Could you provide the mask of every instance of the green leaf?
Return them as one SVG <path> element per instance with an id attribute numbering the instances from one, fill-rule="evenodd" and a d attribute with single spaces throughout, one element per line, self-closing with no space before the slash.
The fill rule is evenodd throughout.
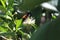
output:
<path id="1" fill-rule="evenodd" d="M 4 33 L 0 33 L 0 36 L 4 36 L 8 38 L 11 37 L 15 37 L 15 33 L 13 32 L 2 32 Z"/>
<path id="2" fill-rule="evenodd" d="M 16 32 L 18 29 L 22 24 L 22 19 L 18 20 L 16 20 L 14 21 L 16 25 Z"/>
<path id="3" fill-rule="evenodd" d="M 8 30 L 6 27 L 0 26 L 0 32 L 7 32 Z"/>
<path id="4" fill-rule="evenodd" d="M 6 11 L 4 7 L 0 5 L 0 10 L 4 12 L 5 11 Z"/>
<path id="5" fill-rule="evenodd" d="M 56 16 L 52 16 L 53 19 L 56 19 Z"/>
<path id="6" fill-rule="evenodd" d="M 0 15 L 0 17 L 7 19 L 12 20 L 12 18 L 10 16 L 6 15 Z"/>
<path id="7" fill-rule="evenodd" d="M 8 29 L 12 32 L 14 31 L 9 27 L 8 23 L 4 22 L 4 24 L 2 26 L 6 27 Z"/>
<path id="8" fill-rule="evenodd" d="M 7 10 L 8 12 L 8 10 L 12 12 L 14 9 L 13 8 L 14 4 L 13 6 L 14 0 L 8 0 Z"/>
<path id="9" fill-rule="evenodd" d="M 10 16 L 6 15 L 3 17 L 10 20 L 12 20 L 12 18 Z"/>
<path id="10" fill-rule="evenodd" d="M 14 0 L 8 0 L 8 2 L 7 9 L 10 10 L 13 6 Z"/>
<path id="11" fill-rule="evenodd" d="M 12 15 L 11 11 L 8 10 L 6 13 L 6 15 L 8 15 L 12 17 Z"/>
<path id="12" fill-rule="evenodd" d="M 32 36 L 30 40 L 60 40 L 59 36 L 60 38 L 60 18 L 59 18 L 55 20 L 51 22 L 51 21 L 47 23 L 37 30 Z"/>
<path id="13" fill-rule="evenodd" d="M 5 21 L 0 21 L 0 32 L 7 32 L 8 30 L 9 29 L 5 27 L 4 22 Z"/>
<path id="14" fill-rule="evenodd" d="M 2 0 L 0 0 L 4 8 L 6 8 L 5 2 Z"/>

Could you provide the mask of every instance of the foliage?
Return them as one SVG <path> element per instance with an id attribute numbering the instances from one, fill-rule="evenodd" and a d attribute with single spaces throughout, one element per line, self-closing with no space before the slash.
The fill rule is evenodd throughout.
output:
<path id="1" fill-rule="evenodd" d="M 54 36 L 52 33 L 56 33 L 55 31 L 57 30 L 57 31 L 60 31 L 56 29 L 57 27 L 58 26 L 58 29 L 59 29 L 59 26 L 58 26 L 60 21 L 59 21 L 59 18 L 57 19 L 57 17 L 55 15 L 52 16 L 50 19 L 48 18 L 49 16 L 48 15 L 49 15 L 49 13 L 53 13 L 54 15 L 55 11 L 51 11 L 51 10 L 44 8 L 40 4 L 44 2 L 46 2 L 50 0 L 0 0 L 0 38 L 2 36 L 6 37 L 4 39 L 8 40 L 8 39 L 12 39 L 12 40 L 20 40 L 21 39 L 21 40 L 25 40 L 26 39 L 26 40 L 29 40 L 30 39 L 30 40 L 37 40 L 38 37 L 38 40 L 45 40 L 46 39 L 47 40 L 47 37 L 48 37 L 48 40 L 54 40 L 55 37 Z M 26 24 L 25 25 L 23 24 L 24 20 L 23 20 L 23 17 L 21 17 L 29 11 L 31 15 L 33 17 L 32 20 L 31 17 L 29 15 L 30 19 L 27 19 L 27 21 L 26 22 L 28 22 L 29 21 L 29 24 Z M 40 22 L 41 21 L 42 13 L 46 13 L 47 16 L 46 16 L 47 19 L 46 19 L 46 22 L 44 23 L 44 25 L 42 24 L 43 26 L 41 27 L 40 23 L 42 23 Z M 52 37 L 51 36 L 53 35 L 54 38 L 52 39 Z M 34 21 L 35 24 L 32 24 L 32 23 Z M 52 29 L 50 29 L 51 27 Z M 57 32 L 58 34 L 59 32 Z M 34 19 L 36 19 L 34 20 Z M 35 21 L 35 20 L 37 20 Z M 51 31 L 49 32 L 49 31 Z M 50 33 L 51 32 L 51 34 Z M 57 35 L 55 34 L 55 35 Z M 31 37 L 31 36 L 33 36 Z M 31 19 L 31 20 L 30 20 Z M 48 20 L 49 19 L 49 20 Z M 52 21 L 51 21 L 52 20 Z M 50 22 L 49 21 L 50 21 Z M 31 22 L 31 23 L 30 23 Z M 55 29 L 54 29 L 55 28 Z M 50 30 L 49 30 L 50 29 Z M 56 29 L 56 30 L 55 30 Z M 55 30 L 55 31 L 54 30 Z M 48 31 L 48 32 L 47 32 Z M 46 33 L 47 32 L 47 33 Z M 46 35 L 45 35 L 46 34 Z M 47 34 L 48 34 L 48 35 Z M 51 34 L 52 34 L 52 35 Z M 46 35 L 47 35 L 47 36 Z M 45 37 L 46 36 L 46 37 Z M 30 38 L 31 38 L 31 39 Z M 50 39 L 51 38 L 51 39 Z"/>

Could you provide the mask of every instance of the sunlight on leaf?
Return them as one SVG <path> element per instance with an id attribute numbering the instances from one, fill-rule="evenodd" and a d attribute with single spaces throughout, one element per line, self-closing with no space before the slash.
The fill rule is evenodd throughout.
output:
<path id="1" fill-rule="evenodd" d="M 6 6 L 3 0 L 1 0 L 1 2 L 4 8 L 6 8 Z"/>
<path id="2" fill-rule="evenodd" d="M 52 16 L 53 19 L 56 19 L 56 16 Z"/>
<path id="3" fill-rule="evenodd" d="M 8 29 L 3 27 L 4 26 L 0 26 L 0 32 L 7 32 Z"/>
<path id="4" fill-rule="evenodd" d="M 12 19 L 10 16 L 7 15 L 3 16 L 7 19 L 13 20 Z"/>
<path id="5" fill-rule="evenodd" d="M 16 32 L 18 29 L 22 24 L 22 19 L 18 20 L 15 20 L 16 28 Z"/>
<path id="6" fill-rule="evenodd" d="M 5 18 L 11 20 L 13 19 L 9 16 L 7 15 L 0 15 L 0 17 Z"/>

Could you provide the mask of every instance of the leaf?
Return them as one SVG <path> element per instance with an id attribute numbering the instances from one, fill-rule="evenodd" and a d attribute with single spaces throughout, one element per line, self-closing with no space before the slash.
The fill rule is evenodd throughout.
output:
<path id="1" fill-rule="evenodd" d="M 16 32 L 18 29 L 22 24 L 22 19 L 18 20 L 15 20 L 14 22 L 16 25 Z"/>
<path id="2" fill-rule="evenodd" d="M 0 32 L 7 32 L 8 30 L 8 29 L 2 26 L 0 26 Z"/>
<path id="3" fill-rule="evenodd" d="M 12 7 L 13 6 L 14 0 L 6 0 L 7 4 L 8 2 L 8 8 L 9 6 Z"/>
<path id="4" fill-rule="evenodd" d="M 7 8 L 7 12 L 8 10 L 12 12 L 14 9 L 13 8 L 14 4 L 13 6 L 14 0 L 9 0 L 7 1 L 8 3 Z"/>
<path id="5" fill-rule="evenodd" d="M 7 32 L 8 30 L 9 29 L 5 27 L 4 22 L 5 21 L 0 21 L 0 33 L 3 32 Z"/>
<path id="6" fill-rule="evenodd" d="M 8 4 L 7 8 L 10 9 L 12 7 L 13 7 L 14 0 L 8 0 Z"/>
<path id="7" fill-rule="evenodd" d="M 51 22 L 51 21 L 47 23 L 37 30 L 32 36 L 30 40 L 60 40 L 59 36 L 60 38 L 60 18 L 59 18 L 55 20 Z"/>
<path id="8" fill-rule="evenodd" d="M 0 0 L 4 8 L 6 8 L 6 6 L 3 0 Z"/>
<path id="9" fill-rule="evenodd" d="M 15 33 L 13 32 L 3 32 L 5 33 L 0 33 L 0 36 L 4 36 L 8 38 L 11 37 L 15 37 Z"/>
<path id="10" fill-rule="evenodd" d="M 5 11 L 6 11 L 4 7 L 0 5 L 0 10 L 4 12 Z"/>
<path id="11" fill-rule="evenodd" d="M 10 16 L 6 15 L 0 15 L 0 17 L 7 19 L 12 20 L 12 18 Z"/>
<path id="12" fill-rule="evenodd" d="M 6 15 L 5 14 L 4 18 L 12 20 L 12 18 L 10 16 Z"/>
<path id="13" fill-rule="evenodd" d="M 12 17 L 12 15 L 11 11 L 8 10 L 6 13 L 6 15 L 8 15 Z"/>
<path id="14" fill-rule="evenodd" d="M 53 19 L 56 19 L 56 16 L 52 16 Z"/>
<path id="15" fill-rule="evenodd" d="M 4 24 L 2 26 L 6 27 L 8 29 L 12 32 L 14 31 L 9 27 L 8 23 L 4 22 Z"/>

